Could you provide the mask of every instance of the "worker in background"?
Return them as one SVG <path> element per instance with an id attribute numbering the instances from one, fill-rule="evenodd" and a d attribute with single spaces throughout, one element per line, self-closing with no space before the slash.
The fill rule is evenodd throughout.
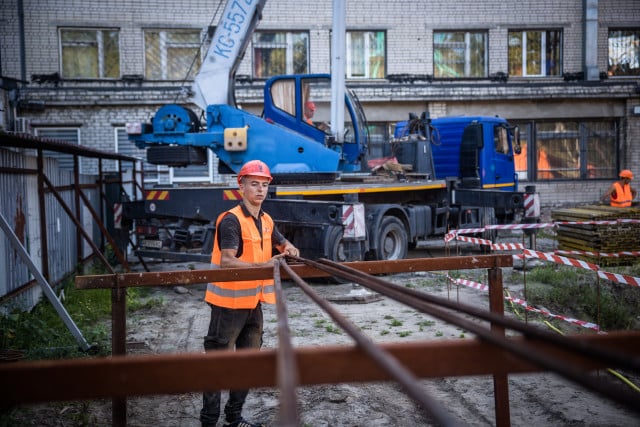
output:
<path id="1" fill-rule="evenodd" d="M 305 122 L 313 126 L 314 124 L 312 119 L 314 115 L 316 110 L 316 106 L 314 102 L 310 101 L 306 101 L 304 104 L 303 109 L 303 118 Z"/>
<path id="2" fill-rule="evenodd" d="M 331 128 L 326 122 L 314 123 L 312 120 L 316 110 L 316 106 L 314 102 L 310 101 L 306 101 L 304 104 L 303 113 L 303 118 L 304 122 L 321 130 L 326 132 Z"/>
<path id="3" fill-rule="evenodd" d="M 300 252 L 278 230 L 272 218 L 262 208 L 272 177 L 266 164 L 258 160 L 252 160 L 243 165 L 238 175 L 239 188 L 242 193 L 242 203 L 221 214 L 217 219 L 211 263 L 213 268 L 272 267 L 277 260 L 287 255 L 298 256 Z M 262 345 L 263 325 L 262 303 L 275 304 L 275 293 L 273 280 L 251 280 L 208 284 L 204 298 L 211 308 L 211 317 L 208 332 L 204 339 L 204 350 L 231 350 L 245 348 L 259 349 Z M 231 390 L 224 411 L 226 420 L 222 426 L 245 427 L 260 426 L 243 420 L 241 413 L 249 390 Z M 216 425 L 220 414 L 221 391 L 203 392 L 203 406 L 199 415 L 202 426 L 212 427 Z M 272 256 L 275 247 L 281 254 Z"/>
<path id="4" fill-rule="evenodd" d="M 610 200 L 610 205 L 614 207 L 630 207 L 632 204 L 632 200 L 637 196 L 637 191 L 631 187 L 630 183 L 633 178 L 633 174 L 630 170 L 624 169 L 619 174 L 619 180 L 613 183 L 601 198 L 601 202 L 605 202 L 608 197 Z"/>

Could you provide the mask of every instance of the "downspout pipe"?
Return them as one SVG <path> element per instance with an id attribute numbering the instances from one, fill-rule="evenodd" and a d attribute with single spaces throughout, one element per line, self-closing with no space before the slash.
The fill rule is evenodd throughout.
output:
<path id="1" fill-rule="evenodd" d="M 598 49 L 598 0 L 584 0 L 584 27 L 583 32 L 584 44 L 583 48 L 584 74 L 586 81 L 597 81 L 600 79 L 597 59 Z"/>

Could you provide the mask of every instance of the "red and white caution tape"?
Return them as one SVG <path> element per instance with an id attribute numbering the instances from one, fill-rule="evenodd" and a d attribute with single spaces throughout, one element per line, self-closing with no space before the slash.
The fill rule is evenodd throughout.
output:
<path id="1" fill-rule="evenodd" d="M 625 284 L 633 286 L 640 287 L 640 278 L 633 277 L 615 273 L 611 273 L 602 271 L 598 271 L 598 277 L 617 283 Z"/>
<path id="2" fill-rule="evenodd" d="M 502 243 L 498 244 L 491 244 L 491 249 L 494 250 L 524 250 L 525 246 L 523 244 L 519 243 Z"/>
<path id="3" fill-rule="evenodd" d="M 599 271 L 599 267 L 597 265 L 584 261 L 566 257 L 559 256 L 552 253 L 547 253 L 541 252 L 525 249 L 523 254 L 528 257 L 532 257 L 549 261 L 557 263 L 595 271 Z"/>
<path id="4" fill-rule="evenodd" d="M 596 271 L 599 277 L 616 283 L 625 284 L 633 286 L 640 287 L 640 278 L 620 274 L 601 271 L 599 266 L 588 262 L 560 256 L 549 253 L 544 253 L 525 249 L 523 253 L 525 257 L 532 257 L 558 263 L 560 264 L 572 266 L 589 270 Z M 514 258 L 518 257 L 514 254 Z"/>
<path id="5" fill-rule="evenodd" d="M 640 251 L 624 251 L 613 253 L 593 252 L 589 251 L 571 250 L 572 251 L 564 250 L 555 250 L 555 253 L 566 255 L 582 255 L 594 257 L 616 257 L 614 258 L 623 257 L 631 257 L 640 256 Z"/>
<path id="6" fill-rule="evenodd" d="M 504 300 L 515 302 L 513 303 L 523 306 L 528 311 L 544 315 L 545 316 L 555 318 L 561 320 L 587 328 L 599 331 L 599 327 L 597 324 L 560 315 L 554 314 L 546 310 L 537 308 L 529 305 L 526 301 L 518 298 L 514 298 L 507 295 Z M 488 291 L 489 287 L 484 284 L 465 279 L 454 279 L 447 275 L 447 279 L 457 284 L 465 286 L 484 291 Z"/>
<path id="7" fill-rule="evenodd" d="M 493 244 L 492 243 L 491 240 L 477 238 L 462 236 L 458 236 L 457 235 L 456 240 L 461 241 L 463 241 L 477 244 L 489 246 Z"/>
<path id="8" fill-rule="evenodd" d="M 492 225 L 488 225 L 484 228 L 492 230 L 510 230 L 523 229 L 527 229 L 548 228 L 556 225 L 553 223 L 533 223 L 529 224 L 514 224 Z"/>
<path id="9" fill-rule="evenodd" d="M 537 308 L 530 305 L 524 300 L 507 296 L 506 295 L 505 299 L 519 305 L 524 307 L 527 311 L 536 313 L 541 314 L 545 316 L 555 318 L 561 320 L 584 327 L 585 328 L 592 329 L 598 331 L 600 330 L 599 325 L 589 322 L 555 314 L 552 313 L 546 310 Z"/>

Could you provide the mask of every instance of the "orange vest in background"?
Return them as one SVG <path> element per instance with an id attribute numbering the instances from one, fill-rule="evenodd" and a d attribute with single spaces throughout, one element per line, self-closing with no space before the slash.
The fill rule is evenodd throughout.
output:
<path id="1" fill-rule="evenodd" d="M 610 205 L 613 207 L 630 207 L 632 204 L 632 194 L 630 184 L 622 185 L 617 181 L 613 184 L 615 188 L 615 198 L 613 194 L 610 197 Z"/>
<path id="2" fill-rule="evenodd" d="M 272 258 L 272 234 L 274 227 L 274 223 L 271 217 L 265 213 L 261 216 L 262 226 L 262 237 L 258 230 L 252 217 L 246 217 L 240 205 L 221 214 L 217 219 L 211 263 L 220 266 L 221 254 L 217 235 L 218 225 L 226 214 L 234 214 L 240 222 L 243 251 L 239 259 L 243 261 L 257 263 L 266 262 Z M 205 295 L 205 301 L 217 306 L 235 309 L 253 309 L 261 302 L 275 304 L 275 289 L 272 280 L 251 280 L 249 281 L 241 281 L 213 283 L 208 284 Z"/>

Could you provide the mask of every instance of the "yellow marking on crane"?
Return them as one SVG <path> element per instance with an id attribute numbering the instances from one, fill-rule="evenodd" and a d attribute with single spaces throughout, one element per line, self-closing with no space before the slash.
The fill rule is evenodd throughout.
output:
<path id="1" fill-rule="evenodd" d="M 493 184 L 487 184 L 483 185 L 483 188 L 487 189 L 490 188 L 499 188 L 510 187 L 515 186 L 515 183 L 513 182 L 509 183 Z"/>
<path id="2" fill-rule="evenodd" d="M 393 185 L 373 187 L 334 186 L 330 188 L 325 187 L 319 188 L 276 188 L 276 195 L 281 196 L 287 196 L 300 195 L 304 196 L 323 195 L 355 194 L 370 193 L 381 193 L 392 192 L 413 191 L 446 188 L 446 183 L 442 182 L 437 183 L 419 184 Z"/>

